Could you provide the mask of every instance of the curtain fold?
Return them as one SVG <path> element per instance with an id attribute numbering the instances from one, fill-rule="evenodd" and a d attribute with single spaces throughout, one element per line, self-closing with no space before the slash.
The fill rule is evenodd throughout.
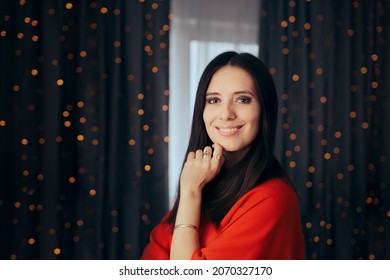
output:
<path id="1" fill-rule="evenodd" d="M 39 1 L 9 1 L 3 4 L 0 20 L 0 51 L 2 62 L 0 69 L 0 134 L 1 138 L 0 181 L 0 259 L 138 259 L 148 239 L 150 231 L 168 209 L 168 89 L 169 1 Z"/>
<path id="2" fill-rule="evenodd" d="M 389 23 L 384 14 L 390 13 L 390 1 L 289 1 L 282 5 L 277 1 L 262 1 L 260 25 L 260 56 L 269 67 L 277 86 L 280 97 L 280 115 L 277 147 L 276 152 L 293 180 L 300 194 L 302 218 L 307 247 L 308 259 L 390 259 L 390 227 L 390 199 L 389 150 L 388 146 L 389 134 L 387 124 L 389 120 L 389 65 Z"/>

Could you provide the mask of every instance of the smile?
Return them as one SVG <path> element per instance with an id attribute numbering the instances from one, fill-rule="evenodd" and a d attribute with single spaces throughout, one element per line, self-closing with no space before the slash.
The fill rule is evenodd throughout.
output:
<path id="1" fill-rule="evenodd" d="M 238 133 L 238 131 L 243 127 L 241 126 L 238 126 L 234 127 L 216 127 L 216 128 L 221 135 L 224 136 L 232 136 Z"/>

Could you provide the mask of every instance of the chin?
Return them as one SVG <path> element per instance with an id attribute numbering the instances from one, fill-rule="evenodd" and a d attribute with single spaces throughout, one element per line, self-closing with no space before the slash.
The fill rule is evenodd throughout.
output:
<path id="1" fill-rule="evenodd" d="M 222 146 L 224 153 L 231 154 L 233 155 L 234 154 L 239 157 L 246 153 L 250 148 L 250 145 L 234 145 L 230 144 L 225 145 L 222 143 L 219 144 Z"/>
<path id="2" fill-rule="evenodd" d="M 229 145 L 225 145 L 221 144 L 222 147 L 224 152 L 228 152 L 231 153 L 236 152 L 241 150 L 241 148 L 240 147 L 236 147 Z"/>

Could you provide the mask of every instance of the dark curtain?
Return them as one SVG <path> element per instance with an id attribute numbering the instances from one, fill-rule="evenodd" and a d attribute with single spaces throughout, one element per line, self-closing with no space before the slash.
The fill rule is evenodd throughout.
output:
<path id="1" fill-rule="evenodd" d="M 148 239 L 149 232 L 167 210 L 168 95 L 169 1 L 130 0 L 126 1 L 20 1 L 2 1 L 0 16 L 0 152 L 0 259 L 138 259 Z"/>
<path id="2" fill-rule="evenodd" d="M 389 0 L 323 1 L 265 1 L 261 1 L 260 37 L 260 55 L 269 68 L 276 82 L 280 99 L 280 113 L 277 149 L 278 156 L 290 175 L 300 195 L 301 211 L 308 259 L 390 259 L 390 176 L 389 127 L 390 117 L 389 90 L 390 66 L 389 32 L 390 4 Z"/>

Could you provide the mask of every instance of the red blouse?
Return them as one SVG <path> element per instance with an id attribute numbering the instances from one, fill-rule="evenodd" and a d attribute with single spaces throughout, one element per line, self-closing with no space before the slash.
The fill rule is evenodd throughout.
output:
<path id="1" fill-rule="evenodd" d="M 193 251 L 192 259 L 213 260 L 233 259 L 237 260 L 242 259 L 305 259 L 304 240 L 300 220 L 298 198 L 293 188 L 285 181 L 281 179 L 272 179 L 254 188 L 237 201 L 223 219 L 218 230 L 212 222 L 206 221 L 202 222 L 199 229 L 200 249 Z M 145 248 L 141 259 L 165 260 L 169 259 L 172 236 L 172 225 L 163 223 L 168 213 L 161 223 L 152 230 L 150 237 L 150 241 Z"/>

